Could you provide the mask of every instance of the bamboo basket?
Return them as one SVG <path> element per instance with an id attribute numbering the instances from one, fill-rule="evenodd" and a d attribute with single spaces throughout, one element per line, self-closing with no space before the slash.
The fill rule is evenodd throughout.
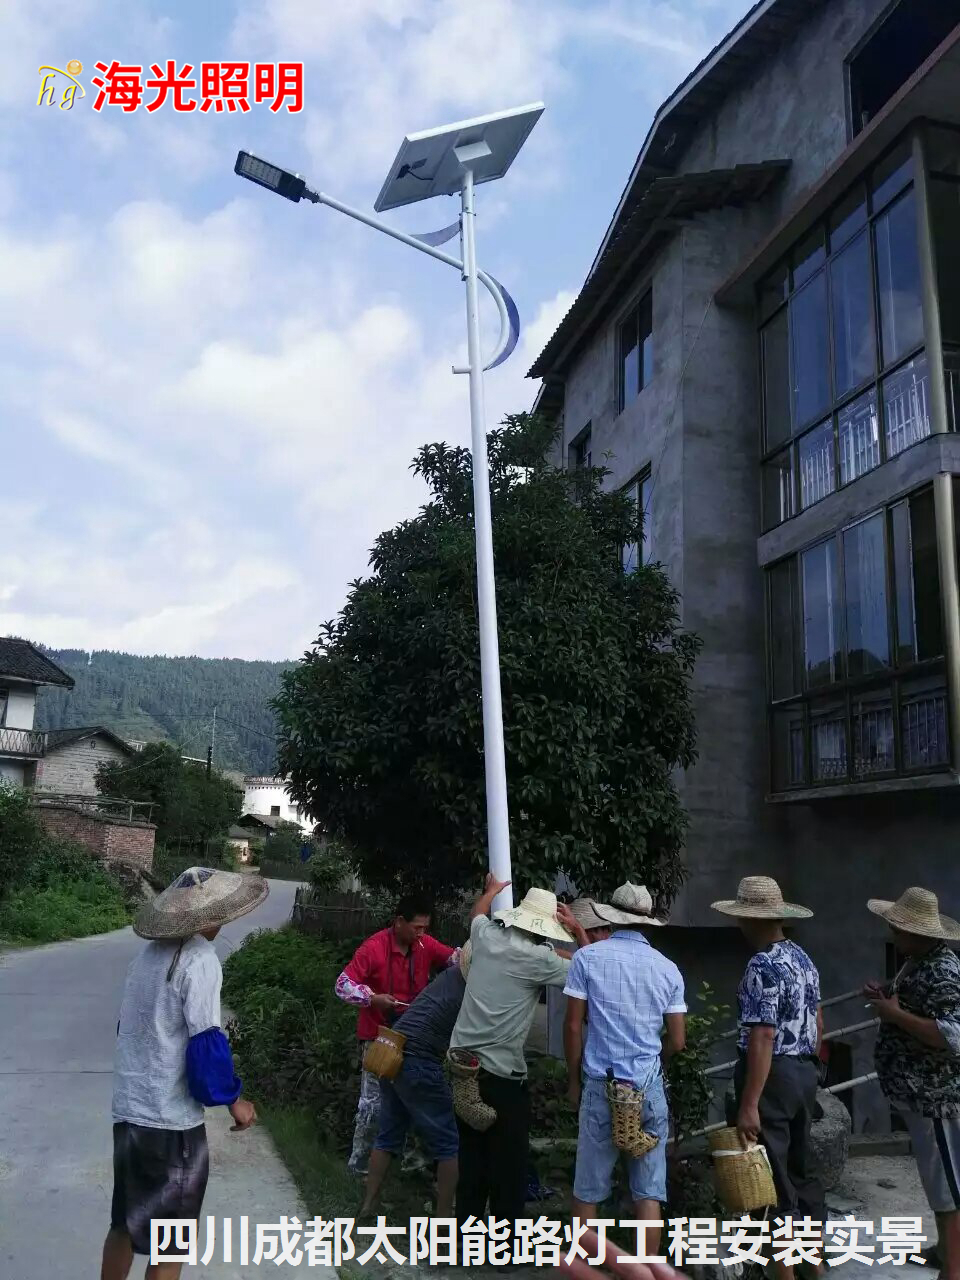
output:
<path id="1" fill-rule="evenodd" d="M 484 1132 L 489 1129 L 497 1118 L 497 1111 L 482 1100 L 479 1089 L 479 1060 L 467 1050 L 449 1049 L 447 1056 L 447 1064 L 452 1083 L 452 1089 L 455 1113 L 465 1124 L 479 1132 Z"/>
<path id="2" fill-rule="evenodd" d="M 646 1155 L 658 1145 L 659 1137 L 643 1130 L 643 1107 L 645 1095 L 643 1091 L 626 1082 L 610 1080 L 605 1085 L 606 1096 L 611 1112 L 611 1134 L 614 1145 L 620 1150 L 635 1158 Z"/>
<path id="3" fill-rule="evenodd" d="M 736 1212 L 743 1212 L 775 1205 L 778 1200 L 770 1164 L 765 1148 L 759 1145 L 743 1150 L 735 1127 L 727 1127 L 708 1134 L 718 1197 L 727 1209 Z"/>
<path id="4" fill-rule="evenodd" d="M 363 1069 L 375 1075 L 381 1079 L 392 1080 L 399 1074 L 403 1061 L 403 1048 L 406 1038 L 404 1034 L 386 1027 L 379 1027 L 376 1039 L 369 1042 L 363 1056 Z"/>

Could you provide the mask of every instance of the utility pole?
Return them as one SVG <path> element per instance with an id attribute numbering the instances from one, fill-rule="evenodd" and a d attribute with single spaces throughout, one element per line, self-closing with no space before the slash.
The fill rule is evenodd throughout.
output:
<path id="1" fill-rule="evenodd" d="M 213 759 L 216 737 L 216 727 L 217 709 L 215 706 L 213 714 L 211 737 L 210 743 L 207 750 L 207 758 L 206 775 L 209 779 L 212 773 Z"/>

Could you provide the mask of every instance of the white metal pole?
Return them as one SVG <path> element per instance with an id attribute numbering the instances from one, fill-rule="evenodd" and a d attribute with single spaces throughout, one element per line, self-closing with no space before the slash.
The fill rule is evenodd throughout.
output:
<path id="1" fill-rule="evenodd" d="M 485 419 L 475 236 L 474 185 L 472 167 L 466 166 L 462 186 L 461 230 L 466 301 L 477 579 L 489 866 L 497 880 L 508 881 L 512 879 L 500 674 L 489 475 Z M 513 889 L 507 888 L 493 902 L 494 911 L 513 907 Z"/>

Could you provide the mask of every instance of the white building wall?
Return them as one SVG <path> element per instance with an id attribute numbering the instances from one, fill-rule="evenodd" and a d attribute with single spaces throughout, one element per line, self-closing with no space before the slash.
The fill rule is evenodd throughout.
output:
<path id="1" fill-rule="evenodd" d="M 25 730 L 32 730 L 34 726 L 36 695 L 36 688 L 32 686 L 9 686 L 7 693 L 6 715 L 4 722 L 6 727 Z"/>
<path id="2" fill-rule="evenodd" d="M 262 777 L 247 777 L 244 781 L 244 791 L 243 814 L 254 814 L 260 816 L 270 816 L 277 810 L 275 815 L 285 821 L 296 823 L 306 830 L 312 830 L 316 824 L 301 813 L 292 800 L 287 788 L 281 779 Z"/>

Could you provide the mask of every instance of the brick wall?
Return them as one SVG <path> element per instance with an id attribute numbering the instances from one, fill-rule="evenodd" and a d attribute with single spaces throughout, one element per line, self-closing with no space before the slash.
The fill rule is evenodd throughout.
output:
<path id="1" fill-rule="evenodd" d="M 154 824 L 129 821 L 104 815 L 87 814 L 65 805 L 39 804 L 35 810 L 37 818 L 50 834 L 77 841 L 84 845 L 103 861 L 119 861 L 148 871 L 152 868 L 156 828 Z"/>
<path id="2" fill-rule="evenodd" d="M 107 738 L 97 735 L 49 751 L 45 758 L 38 764 L 35 785 L 37 789 L 68 795 L 97 794 L 96 775 L 98 766 L 102 763 L 124 762 L 132 758 L 130 753 L 126 753 Z"/>

